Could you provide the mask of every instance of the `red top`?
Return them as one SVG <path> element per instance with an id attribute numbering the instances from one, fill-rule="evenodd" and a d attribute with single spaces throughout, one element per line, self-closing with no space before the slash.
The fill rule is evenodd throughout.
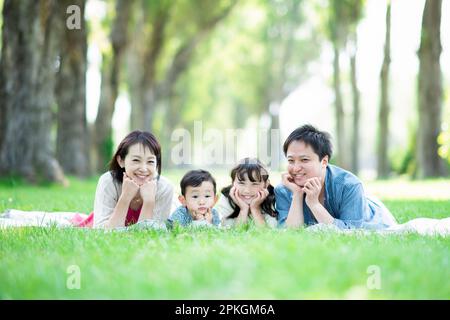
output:
<path id="1" fill-rule="evenodd" d="M 135 210 L 134 210 L 129 207 L 125 221 L 125 226 L 128 226 L 137 223 L 138 220 L 141 212 L 142 206 Z"/>
<path id="2" fill-rule="evenodd" d="M 74 226 L 79 227 L 85 227 L 92 228 L 93 226 L 94 216 L 94 212 L 92 212 L 86 217 L 84 217 L 78 214 L 74 215 L 74 216 L 71 221 Z M 136 210 L 129 208 L 127 214 L 125 221 L 125 226 L 128 226 L 137 223 L 138 220 L 141 212 L 142 206 Z"/>

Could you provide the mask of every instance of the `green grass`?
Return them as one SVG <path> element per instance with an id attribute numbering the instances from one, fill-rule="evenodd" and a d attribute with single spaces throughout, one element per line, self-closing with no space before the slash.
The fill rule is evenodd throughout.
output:
<path id="1" fill-rule="evenodd" d="M 413 234 L 395 235 L 315 233 L 304 230 L 274 230 L 241 228 L 233 230 L 187 230 L 177 229 L 170 232 L 151 231 L 105 232 L 99 230 L 43 228 L 17 228 L 0 231 L 0 299 L 87 299 L 91 298 L 156 299 L 282 299 L 322 298 L 341 299 L 353 298 L 386 299 L 450 299 L 450 239 L 446 237 L 426 237 Z M 66 211 L 91 212 L 97 179 L 83 181 L 72 179 L 70 187 L 48 186 L 28 186 L 22 183 L 0 182 L 0 211 L 10 208 L 27 210 Z M 441 218 L 450 216 L 450 203 L 448 199 L 433 200 L 405 198 L 397 200 L 379 194 L 401 223 L 416 217 L 430 217 Z M 72 264 L 80 268 L 81 289 L 69 290 L 66 284 L 71 275 L 67 271 Z M 367 268 L 374 265 L 380 268 L 380 290 L 369 289 L 366 284 L 371 275 Z M 434 183 L 426 182 L 427 187 L 434 188 Z M 386 187 L 397 182 L 385 181 Z M 168 174 L 172 181 L 178 176 Z"/>

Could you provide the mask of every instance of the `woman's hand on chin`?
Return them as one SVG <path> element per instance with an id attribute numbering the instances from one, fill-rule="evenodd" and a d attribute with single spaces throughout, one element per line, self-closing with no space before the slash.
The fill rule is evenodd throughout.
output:
<path id="1" fill-rule="evenodd" d="M 152 179 L 145 182 L 140 186 L 139 191 L 144 203 L 150 203 L 154 204 L 155 202 L 157 186 L 156 181 L 155 179 Z"/>
<path id="2" fill-rule="evenodd" d="M 121 195 L 125 200 L 130 201 L 134 198 L 139 191 L 140 187 L 134 180 L 127 176 L 125 172 L 123 174 L 122 192 Z"/>

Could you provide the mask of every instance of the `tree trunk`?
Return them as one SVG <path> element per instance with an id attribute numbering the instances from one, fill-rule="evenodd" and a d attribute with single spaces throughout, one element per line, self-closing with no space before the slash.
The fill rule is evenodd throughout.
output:
<path id="1" fill-rule="evenodd" d="M 338 47 L 336 43 L 333 44 L 334 54 L 334 62 L 333 64 L 334 68 L 333 83 L 335 94 L 335 110 L 336 132 L 337 147 L 336 158 L 336 162 L 341 166 L 345 168 L 346 166 L 345 153 L 344 120 L 344 113 L 343 106 L 341 89 L 340 72 L 340 64 L 339 60 L 340 52 Z"/>
<path id="2" fill-rule="evenodd" d="M 359 155 L 360 133 L 360 93 L 357 84 L 356 56 L 357 54 L 357 35 L 355 30 L 354 41 L 352 51 L 350 56 L 351 78 L 351 82 L 353 101 L 353 123 L 351 155 L 351 170 L 354 174 L 358 174 L 359 170 Z"/>
<path id="3" fill-rule="evenodd" d="M 437 138 L 441 129 L 442 97 L 442 79 L 440 65 L 440 55 L 442 50 L 440 38 L 440 29 L 442 0 L 427 0 L 425 4 L 422 23 L 421 42 L 418 54 L 420 62 L 418 88 L 419 125 L 418 129 L 417 164 L 417 174 L 419 178 L 443 176 L 446 172 L 444 162 L 438 155 L 438 147 Z"/>
<path id="4" fill-rule="evenodd" d="M 33 1 L 25 1 L 5 0 L 3 11 L 2 51 L 0 66 L 0 170 L 1 175 L 17 174 L 33 182 L 42 178 L 46 181 L 65 183 L 65 179 L 58 162 L 55 158 L 51 136 L 52 120 L 51 108 L 54 104 L 54 89 L 57 40 L 55 33 L 57 26 L 53 25 L 56 1 L 49 0 Z"/>
<path id="5" fill-rule="evenodd" d="M 57 156 L 58 159 L 65 172 L 81 177 L 87 177 L 90 172 L 88 142 L 89 140 L 88 135 L 86 115 L 86 92 L 87 46 L 87 36 L 85 20 L 80 18 L 81 28 L 70 30 L 62 27 L 61 36 L 60 68 L 57 76 L 56 95 L 58 106 Z M 84 17 L 85 4 L 86 0 L 58 0 L 58 18 L 61 17 L 65 21 L 67 7 L 71 5 L 76 5 L 80 8 L 81 18 Z"/>
<path id="6" fill-rule="evenodd" d="M 156 90 L 151 94 L 155 104 L 161 101 L 166 102 L 168 109 L 166 114 L 165 125 L 163 129 L 163 140 L 170 141 L 171 133 L 180 122 L 182 118 L 179 109 L 180 104 L 175 101 L 180 101 L 176 96 L 176 85 L 179 78 L 188 68 L 195 53 L 195 50 L 200 43 L 212 32 L 218 23 L 228 16 L 234 6 L 233 2 L 219 14 L 211 18 L 204 24 L 200 26 L 198 32 L 186 40 L 178 49 L 165 76 L 163 81 L 157 85 Z M 144 114 L 144 120 L 146 117 L 144 112 Z"/>
<path id="7" fill-rule="evenodd" d="M 163 5 L 159 7 L 158 15 L 154 19 L 153 28 L 150 40 L 148 40 L 149 45 L 144 54 L 142 63 L 143 67 L 143 71 L 138 85 L 139 103 L 137 106 L 140 110 L 134 114 L 141 114 L 141 120 L 139 120 L 138 125 L 144 130 L 152 132 L 153 130 L 153 117 L 157 98 L 156 97 L 156 67 L 166 40 L 165 33 L 166 28 L 169 21 L 169 17 L 171 6 L 169 5 Z"/>
<path id="8" fill-rule="evenodd" d="M 390 111 L 389 96 L 389 68 L 391 60 L 390 55 L 390 43 L 391 21 L 391 4 L 388 0 L 386 15 L 386 30 L 385 37 L 384 58 L 380 74 L 381 97 L 380 100 L 378 137 L 377 156 L 378 159 L 377 164 L 377 170 L 378 178 L 384 178 L 389 175 L 390 169 L 388 158 L 388 148 L 389 126 L 389 115 Z"/>
<path id="9" fill-rule="evenodd" d="M 98 112 L 95 124 L 95 139 L 97 159 L 97 164 L 96 169 L 101 172 L 105 170 L 106 166 L 112 155 L 113 151 L 112 120 L 116 100 L 118 95 L 120 78 L 120 71 L 122 63 L 122 59 L 128 42 L 128 25 L 131 9 L 132 1 L 124 0 L 117 0 L 116 7 L 116 17 L 114 21 L 110 36 L 111 43 L 113 51 L 111 61 L 104 55 L 102 66 L 102 78 L 101 93 Z"/>
<path id="10" fill-rule="evenodd" d="M 145 61 L 144 57 L 145 53 L 145 46 L 148 41 L 142 41 L 139 34 L 146 26 L 146 18 L 143 10 L 136 10 L 135 16 L 136 22 L 135 32 L 131 38 L 130 46 L 126 56 L 127 72 L 127 79 L 130 102 L 131 106 L 130 119 L 130 130 L 142 130 L 144 122 L 143 119 L 143 105 L 141 98 L 143 95 L 141 91 L 141 74 L 145 71 L 141 64 Z"/>

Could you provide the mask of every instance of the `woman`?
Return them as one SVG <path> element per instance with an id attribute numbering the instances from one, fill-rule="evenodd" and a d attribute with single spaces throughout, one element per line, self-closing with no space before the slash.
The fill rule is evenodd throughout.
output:
<path id="1" fill-rule="evenodd" d="M 119 145 L 109 165 L 109 171 L 103 174 L 98 181 L 94 203 L 93 224 L 94 228 L 112 228 L 128 226 L 146 220 L 153 220 L 163 224 L 171 211 L 173 195 L 173 187 L 167 179 L 161 176 L 161 147 L 154 135 L 148 132 L 134 131 L 125 137 Z"/>

